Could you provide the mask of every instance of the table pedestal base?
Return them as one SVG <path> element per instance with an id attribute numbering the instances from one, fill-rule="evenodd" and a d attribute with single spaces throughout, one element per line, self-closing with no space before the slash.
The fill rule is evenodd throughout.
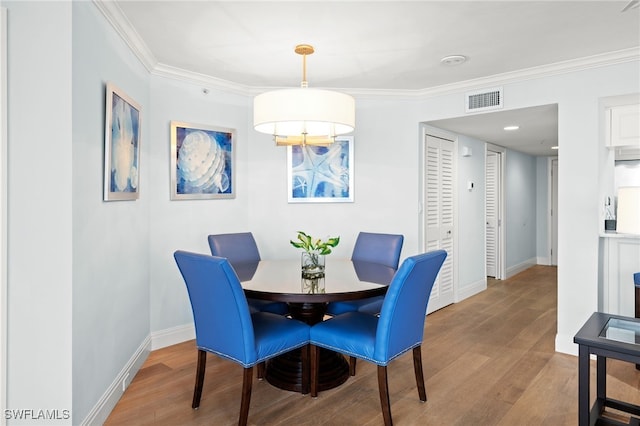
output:
<path id="1" fill-rule="evenodd" d="M 281 389 L 297 392 L 304 394 L 309 393 L 310 389 L 302 389 L 302 373 L 301 350 L 295 350 L 267 361 L 265 379 L 272 385 Z M 343 356 L 335 352 L 321 348 L 320 353 L 319 376 L 319 391 L 322 391 L 334 388 L 345 382 L 349 376 L 349 368 L 348 363 Z"/>
<path id="2" fill-rule="evenodd" d="M 302 389 L 302 371 L 301 348 L 271 359 L 266 364 L 265 379 L 271 384 L 281 389 L 308 394 L 310 389 Z M 320 347 L 318 390 L 322 391 L 334 388 L 345 382 L 349 376 L 349 364 L 343 355 Z M 322 321 L 327 309 L 327 303 L 289 303 L 289 310 L 292 317 L 311 325 Z"/>

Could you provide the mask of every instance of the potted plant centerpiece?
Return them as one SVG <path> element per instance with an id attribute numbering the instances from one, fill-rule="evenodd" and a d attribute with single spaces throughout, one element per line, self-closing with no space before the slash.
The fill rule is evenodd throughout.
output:
<path id="1" fill-rule="evenodd" d="M 297 240 L 291 240 L 290 242 L 294 247 L 303 249 L 301 264 L 303 278 L 311 279 L 324 277 L 325 267 L 325 260 L 324 256 L 332 252 L 331 248 L 336 247 L 339 243 L 340 237 L 327 238 L 326 241 L 319 239 L 314 240 L 311 236 L 302 231 L 298 231 Z"/>

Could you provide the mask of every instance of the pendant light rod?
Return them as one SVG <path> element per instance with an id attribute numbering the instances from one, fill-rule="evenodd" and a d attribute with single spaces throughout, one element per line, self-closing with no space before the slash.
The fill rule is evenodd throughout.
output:
<path id="1" fill-rule="evenodd" d="M 304 44 L 300 44 L 295 47 L 295 53 L 302 55 L 303 59 L 303 67 L 302 76 L 301 87 L 304 88 L 308 87 L 308 82 L 306 78 L 306 56 L 314 53 L 314 48 L 310 45 Z"/>

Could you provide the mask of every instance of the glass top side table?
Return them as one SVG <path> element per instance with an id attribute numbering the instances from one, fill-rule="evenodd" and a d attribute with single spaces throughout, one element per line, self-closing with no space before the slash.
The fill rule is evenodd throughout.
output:
<path id="1" fill-rule="evenodd" d="M 610 314 L 595 312 L 591 316 L 574 337 L 574 342 L 579 345 L 579 374 L 578 378 L 579 394 L 579 426 L 586 426 L 596 424 L 601 419 L 606 407 L 612 408 L 629 414 L 633 421 L 629 424 L 638 424 L 640 420 L 640 406 L 606 397 L 606 358 L 612 358 L 638 364 L 640 360 L 640 319 L 631 318 Z M 590 358 L 591 354 L 596 355 L 596 399 L 592 407 L 590 403 Z M 601 424 L 611 424 L 606 422 Z"/>

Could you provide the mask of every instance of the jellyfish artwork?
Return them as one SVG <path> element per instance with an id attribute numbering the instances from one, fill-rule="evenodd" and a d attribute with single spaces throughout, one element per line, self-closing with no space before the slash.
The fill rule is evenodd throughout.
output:
<path id="1" fill-rule="evenodd" d="M 186 135 L 178 152 L 177 167 L 179 178 L 177 183 L 179 192 L 184 193 L 223 193 L 229 189 L 230 183 L 229 177 L 226 171 L 226 154 L 215 139 L 204 131 L 197 130 L 190 132 Z"/>
<path id="2" fill-rule="evenodd" d="M 112 177 L 111 184 L 111 192 L 135 192 L 137 185 L 138 174 L 135 155 L 136 139 L 132 115 L 132 108 L 124 101 L 115 95 L 114 98 L 112 112 L 112 124 L 111 128 L 112 134 L 111 173 Z"/>

